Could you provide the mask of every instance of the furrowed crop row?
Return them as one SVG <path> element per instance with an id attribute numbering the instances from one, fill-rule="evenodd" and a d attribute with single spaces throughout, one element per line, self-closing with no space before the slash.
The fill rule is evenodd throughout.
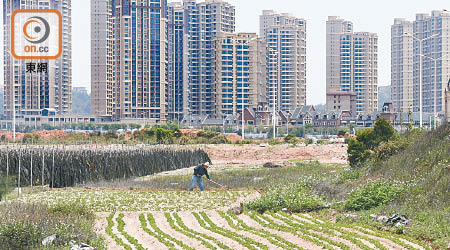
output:
<path id="1" fill-rule="evenodd" d="M 210 219 L 206 214 L 205 212 L 200 212 L 198 213 L 193 213 L 193 214 L 201 226 L 206 229 L 210 231 L 231 239 L 237 242 L 250 250 L 254 250 L 261 249 L 267 250 L 269 248 L 268 247 L 247 237 L 245 237 L 234 232 L 216 226 Z"/>
<path id="2" fill-rule="evenodd" d="M 124 214 L 118 214 L 120 215 L 116 218 L 118 225 L 118 230 L 128 241 L 129 242 L 135 246 L 137 250 L 145 250 L 145 248 L 133 237 L 127 233 L 126 232 L 124 229 L 125 226 L 125 222 L 123 220 Z"/>
<path id="3" fill-rule="evenodd" d="M 163 237 L 149 229 L 147 226 L 147 222 L 145 218 L 144 214 L 140 214 L 139 217 L 140 222 L 141 224 L 141 228 L 149 235 L 155 238 L 160 242 L 169 248 L 169 250 L 176 250 L 175 246 L 172 242 L 168 241 Z"/>
<path id="4" fill-rule="evenodd" d="M 345 227 L 354 229 L 361 232 L 362 233 L 368 235 L 375 236 L 375 237 L 387 239 L 409 250 L 415 250 L 418 249 L 397 238 L 391 235 L 382 233 L 380 232 L 373 231 L 371 230 L 369 231 L 365 228 L 360 227 L 352 225 L 345 225 Z"/>
<path id="5" fill-rule="evenodd" d="M 222 211 L 219 212 L 220 216 L 225 219 L 230 226 L 236 230 L 240 231 L 240 230 L 249 232 L 256 235 L 266 239 L 274 245 L 284 249 L 296 249 L 302 250 L 304 249 L 299 246 L 295 244 L 284 239 L 278 235 L 269 232 L 265 230 L 259 229 L 254 228 L 249 226 L 243 221 L 240 219 L 234 214 L 230 213 L 226 213 Z M 237 225 L 233 223 L 236 221 Z"/>
<path id="6" fill-rule="evenodd" d="M 312 224 L 306 221 L 299 220 L 293 217 L 288 215 L 285 213 L 280 212 L 279 214 L 291 220 L 292 221 L 297 223 L 308 229 L 313 230 L 317 232 L 322 232 L 328 234 L 328 235 L 338 237 L 346 240 L 354 244 L 360 248 L 360 249 L 367 250 L 371 250 L 372 248 L 368 246 L 363 242 L 357 238 L 354 237 L 354 235 L 348 232 L 344 231 L 343 233 L 338 231 L 337 230 L 328 228 L 323 225 Z M 339 232 L 340 234 L 336 233 Z"/>
<path id="7" fill-rule="evenodd" d="M 266 216 L 253 212 L 251 213 L 247 213 L 253 220 L 257 221 L 260 225 L 277 230 L 293 234 L 305 240 L 313 243 L 326 249 L 330 249 L 331 250 L 335 248 L 321 239 L 325 237 L 323 237 L 317 234 L 307 231 L 309 230 L 299 228 L 295 228 L 287 226 L 282 225 L 277 223 Z"/>
<path id="8" fill-rule="evenodd" d="M 179 221 L 175 222 L 171 214 L 169 213 L 165 213 L 165 216 L 171 228 L 180 233 L 187 236 L 187 237 L 195 239 L 201 242 L 202 242 L 203 245 L 209 249 L 215 250 L 218 248 L 204 239 L 202 235 L 199 234 L 199 233 L 192 230 L 187 230 L 178 223 L 178 222 Z"/>
<path id="9" fill-rule="evenodd" d="M 329 235 L 333 235 L 333 233 L 332 232 L 328 230 L 324 230 L 320 228 L 316 228 L 319 230 L 315 230 L 311 227 L 306 227 L 302 222 L 301 224 L 295 223 L 291 220 L 283 216 L 278 215 L 273 213 L 268 213 L 270 216 L 283 222 L 290 227 L 301 230 L 302 232 L 305 231 L 310 232 L 313 236 L 318 238 L 322 241 L 324 241 L 331 245 L 337 246 L 338 247 L 343 250 L 350 250 L 350 247 L 342 243 L 333 241 L 333 240 L 327 237 L 312 232 L 310 231 L 322 232 Z"/>
<path id="10" fill-rule="evenodd" d="M 127 244 L 120 238 L 116 235 L 114 233 L 112 230 L 112 229 L 114 226 L 114 220 L 113 222 L 114 213 L 111 213 L 107 218 L 107 222 L 106 233 L 120 246 L 121 246 L 126 250 L 133 250 L 132 247 Z"/>
<path id="11" fill-rule="evenodd" d="M 167 220 L 171 226 L 173 228 L 179 232 L 182 233 L 187 236 L 198 240 L 202 242 L 202 244 L 210 249 L 217 249 L 217 247 L 213 245 L 209 242 L 207 240 L 211 241 L 222 249 L 230 250 L 234 250 L 233 249 L 226 245 L 225 245 L 217 239 L 206 234 L 203 234 L 187 227 L 184 223 L 183 221 L 177 213 L 173 213 L 171 217 L 170 213 L 165 213 Z M 174 219 L 176 220 L 174 221 L 172 220 Z M 176 223 L 177 225 L 174 224 Z"/>
<path id="12" fill-rule="evenodd" d="M 339 225 L 336 225 L 328 221 L 322 219 L 323 223 L 320 223 L 317 219 L 313 219 L 303 216 L 305 215 L 300 214 L 296 214 L 296 216 L 309 220 L 311 220 L 317 224 L 320 224 L 328 227 L 329 228 L 333 229 L 342 234 L 349 235 L 353 236 L 351 237 L 362 239 L 374 245 L 377 249 L 384 250 L 388 250 L 388 248 L 386 247 L 378 241 L 375 240 L 365 235 L 361 235 L 357 233 L 350 232 L 344 229 Z"/>
<path id="13" fill-rule="evenodd" d="M 353 224 L 355 225 L 346 225 L 346 227 L 352 228 L 356 230 L 358 230 L 366 234 L 372 235 L 377 237 L 384 238 L 388 239 L 408 249 L 418 249 L 411 245 L 401 240 L 402 239 L 415 244 L 421 247 L 426 250 L 432 250 L 430 247 L 422 242 L 412 238 L 405 235 L 392 234 L 388 232 L 379 231 L 375 228 L 365 225 L 357 224 Z"/>
<path id="14" fill-rule="evenodd" d="M 159 235 L 159 237 L 169 240 L 175 243 L 181 247 L 186 250 L 195 250 L 195 249 L 189 246 L 188 246 L 181 241 L 176 239 L 173 237 L 165 233 L 158 227 L 152 214 L 150 213 L 148 214 L 147 215 L 147 219 L 149 223 L 150 227 L 151 226 L 155 233 Z"/>

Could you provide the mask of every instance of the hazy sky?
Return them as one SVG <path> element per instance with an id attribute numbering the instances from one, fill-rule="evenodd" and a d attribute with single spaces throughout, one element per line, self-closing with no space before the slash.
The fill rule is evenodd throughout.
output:
<path id="1" fill-rule="evenodd" d="M 354 23 L 354 30 L 378 33 L 379 38 L 379 86 L 390 85 L 390 28 L 395 18 L 405 18 L 413 20 L 416 13 L 429 13 L 433 10 L 450 9 L 450 2 L 446 0 L 408 0 L 382 0 L 374 1 L 352 0 L 321 0 L 305 1 L 283 0 L 227 0 L 236 7 L 236 23 L 238 32 L 259 32 L 259 15 L 266 9 L 273 9 L 282 13 L 290 13 L 307 20 L 307 103 L 312 104 L 325 103 L 325 69 L 326 21 L 328 16 L 339 16 Z M 73 52 L 73 86 L 84 86 L 90 88 L 90 0 L 72 0 Z M 0 75 L 3 75 L 3 57 L 0 62 Z M 0 41 L 3 41 L 3 34 L 0 34 Z M 1 14 L 4 12 L 2 5 Z M 4 21 L 2 16 L 0 22 Z M 0 81 L 3 83 L 3 76 Z M 0 56 L 4 57 L 2 52 Z"/>

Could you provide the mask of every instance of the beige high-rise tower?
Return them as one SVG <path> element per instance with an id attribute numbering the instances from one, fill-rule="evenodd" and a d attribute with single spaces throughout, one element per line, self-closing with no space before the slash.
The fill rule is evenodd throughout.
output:
<path id="1" fill-rule="evenodd" d="M 167 120 L 167 97 L 166 93 L 167 85 L 167 49 L 166 28 L 167 0 L 143 0 L 121 1 L 92 0 L 91 4 L 92 28 L 92 55 L 92 113 L 103 116 L 109 116 L 114 120 L 140 120 L 152 123 L 159 123 Z"/>
<path id="2" fill-rule="evenodd" d="M 91 0 L 91 115 L 99 116 L 112 117 L 114 113 L 114 81 L 115 77 L 114 75 L 113 48 L 114 42 L 113 38 L 114 22 L 112 14 L 113 9 L 111 0 Z"/>
<path id="3" fill-rule="evenodd" d="M 242 108 L 257 108 L 260 103 L 266 102 L 266 80 L 267 78 L 265 66 L 266 58 L 266 50 L 265 43 L 254 33 L 239 33 L 235 34 L 227 33 L 221 33 L 216 40 L 216 70 L 217 94 L 217 113 L 222 119 L 231 114 L 236 116 L 242 112 Z"/>
<path id="4" fill-rule="evenodd" d="M 395 19 L 391 29 L 391 81 L 392 89 L 391 96 L 395 111 L 408 113 L 408 112 L 412 111 L 413 101 L 413 45 L 413 39 L 411 35 L 413 34 L 413 23 L 404 19 Z"/>
<path id="5" fill-rule="evenodd" d="M 260 36 L 267 45 L 268 51 L 268 57 L 267 66 L 268 74 L 267 93 L 269 106 L 272 107 L 275 100 L 275 110 L 289 111 L 293 112 L 298 107 L 306 105 L 306 20 L 286 13 L 279 14 L 271 10 L 265 10 L 260 17 Z"/>
<path id="6" fill-rule="evenodd" d="M 371 113 L 377 111 L 378 107 L 378 45 L 378 38 L 376 34 L 367 32 L 354 32 L 352 23 L 335 16 L 329 16 L 327 23 L 327 36 L 326 51 L 327 55 L 326 59 L 327 63 L 326 77 L 327 93 L 327 109 L 330 111 L 340 111 L 343 107 L 352 108 L 358 113 Z M 356 108 L 350 103 L 337 103 L 340 95 L 344 101 L 351 102 L 353 98 L 343 98 L 347 96 L 356 95 Z"/>

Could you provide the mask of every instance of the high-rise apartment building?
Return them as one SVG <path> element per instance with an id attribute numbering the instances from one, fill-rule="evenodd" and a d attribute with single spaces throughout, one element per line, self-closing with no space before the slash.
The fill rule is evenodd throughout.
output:
<path id="1" fill-rule="evenodd" d="M 71 112 L 72 100 L 72 63 L 71 59 L 72 55 L 71 34 L 71 0 L 36 0 L 32 1 L 14 0 L 3 0 L 4 46 L 4 73 L 5 89 L 4 112 L 6 118 L 13 119 L 14 110 L 17 119 L 25 116 L 40 115 L 43 109 L 54 109 L 57 115 L 67 114 Z M 61 13 L 63 25 L 62 34 L 62 54 L 58 59 L 50 60 L 17 60 L 12 57 L 11 52 L 11 16 L 14 11 L 20 9 L 56 9 Z M 33 63 L 38 64 L 47 63 L 48 72 L 28 73 L 26 67 L 27 63 Z"/>
<path id="2" fill-rule="evenodd" d="M 168 78 L 168 87 L 166 92 L 167 98 L 167 105 L 168 119 L 171 120 L 176 119 L 181 120 L 183 116 L 183 109 L 184 105 L 183 98 L 185 86 L 184 75 L 184 69 L 183 65 L 184 61 L 184 43 L 185 39 L 184 34 L 184 9 L 182 3 L 178 2 L 168 3 L 167 20 L 168 24 L 167 24 L 168 56 L 168 70 L 167 74 Z"/>
<path id="3" fill-rule="evenodd" d="M 167 86 L 167 55 L 166 24 L 167 4 L 166 0 L 113 0 L 105 2 L 104 0 L 93 0 L 91 14 L 96 17 L 92 19 L 92 27 L 100 23 L 98 38 L 94 32 L 92 39 L 93 62 L 99 61 L 99 65 L 93 65 L 93 70 L 97 70 L 101 74 L 107 75 L 93 76 L 93 81 L 100 77 L 93 85 L 101 91 L 106 90 L 106 94 L 95 95 L 99 102 L 93 99 L 93 103 L 98 103 L 97 111 L 108 116 L 108 110 L 112 110 L 111 114 L 114 120 L 143 119 L 156 123 L 167 120 L 166 90 Z M 106 38 L 106 45 L 103 41 L 98 43 L 94 41 Z M 108 94 L 108 89 L 112 89 L 112 94 Z M 109 77 L 108 69 L 112 73 Z M 103 105 L 108 108 L 103 109 Z"/>
<path id="4" fill-rule="evenodd" d="M 404 19 L 395 19 L 391 29 L 391 84 L 392 88 L 391 95 L 394 108 L 395 111 L 408 113 L 413 111 L 413 88 L 414 84 L 413 59 L 413 40 L 412 36 L 413 32 L 413 23 Z"/>
<path id="5" fill-rule="evenodd" d="M 217 113 L 219 117 L 224 118 L 230 115 L 236 116 L 242 112 L 243 108 L 257 108 L 259 104 L 266 102 L 266 79 L 267 79 L 265 63 L 267 54 L 265 44 L 255 33 L 237 33 L 235 34 L 223 33 L 217 37 L 215 42 L 216 46 L 216 67 L 217 97 Z"/>
<path id="6" fill-rule="evenodd" d="M 114 54 L 114 33 L 113 6 L 114 2 L 111 0 L 91 0 L 91 115 L 99 116 L 112 117 L 115 112 L 115 102 L 114 97 L 115 93 Z"/>
<path id="7" fill-rule="evenodd" d="M 208 0 L 198 3 L 194 0 L 183 0 L 183 6 L 185 13 L 184 19 L 185 39 L 184 64 L 185 68 L 183 69 L 185 76 L 184 113 L 196 115 L 208 115 L 211 117 L 217 117 L 216 108 L 217 102 L 216 98 L 215 65 L 216 56 L 215 45 L 215 41 L 219 34 L 223 32 L 228 33 L 234 33 L 235 29 L 235 7 L 224 1 L 220 0 Z"/>
<path id="8" fill-rule="evenodd" d="M 327 95 L 333 92 L 333 97 L 341 94 L 344 96 L 349 93 L 356 94 L 356 113 L 369 113 L 376 112 L 378 108 L 378 46 L 378 38 L 376 34 L 367 32 L 354 32 L 352 23 L 335 16 L 329 16 L 327 23 L 327 40 L 326 47 L 327 75 L 326 79 L 327 89 Z M 352 106 L 349 104 L 335 105 L 335 103 L 329 103 L 335 98 L 327 98 L 327 107 L 329 111 L 340 111 L 339 106 Z"/>
<path id="9" fill-rule="evenodd" d="M 271 10 L 265 10 L 260 17 L 260 35 L 265 43 L 267 44 L 268 54 L 267 69 L 268 73 L 267 94 L 270 108 L 275 104 L 275 110 L 289 111 L 293 112 L 298 107 L 306 105 L 306 22 L 304 19 L 295 17 L 290 14 L 279 14 Z"/>
<path id="10" fill-rule="evenodd" d="M 396 110 L 400 110 L 407 111 L 412 104 L 414 111 L 421 111 L 420 100 L 422 94 L 423 113 L 433 113 L 442 111 L 444 106 L 444 93 L 446 85 L 450 77 L 450 13 L 446 11 L 434 11 L 430 14 L 417 14 L 415 21 L 411 22 L 401 19 L 396 19 L 392 28 L 393 32 L 392 43 L 392 69 L 393 67 L 392 82 L 393 88 L 392 97 Z M 410 95 L 407 101 L 403 93 L 408 89 Z M 422 81 L 422 87 L 419 85 Z"/>

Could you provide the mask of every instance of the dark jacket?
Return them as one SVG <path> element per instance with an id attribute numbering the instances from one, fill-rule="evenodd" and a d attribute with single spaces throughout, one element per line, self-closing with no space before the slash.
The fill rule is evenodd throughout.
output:
<path id="1" fill-rule="evenodd" d="M 208 174 L 207 169 L 202 166 L 203 165 L 199 165 L 194 168 L 194 175 L 197 176 L 201 176 L 206 175 L 207 179 L 209 180 L 210 178 Z"/>

